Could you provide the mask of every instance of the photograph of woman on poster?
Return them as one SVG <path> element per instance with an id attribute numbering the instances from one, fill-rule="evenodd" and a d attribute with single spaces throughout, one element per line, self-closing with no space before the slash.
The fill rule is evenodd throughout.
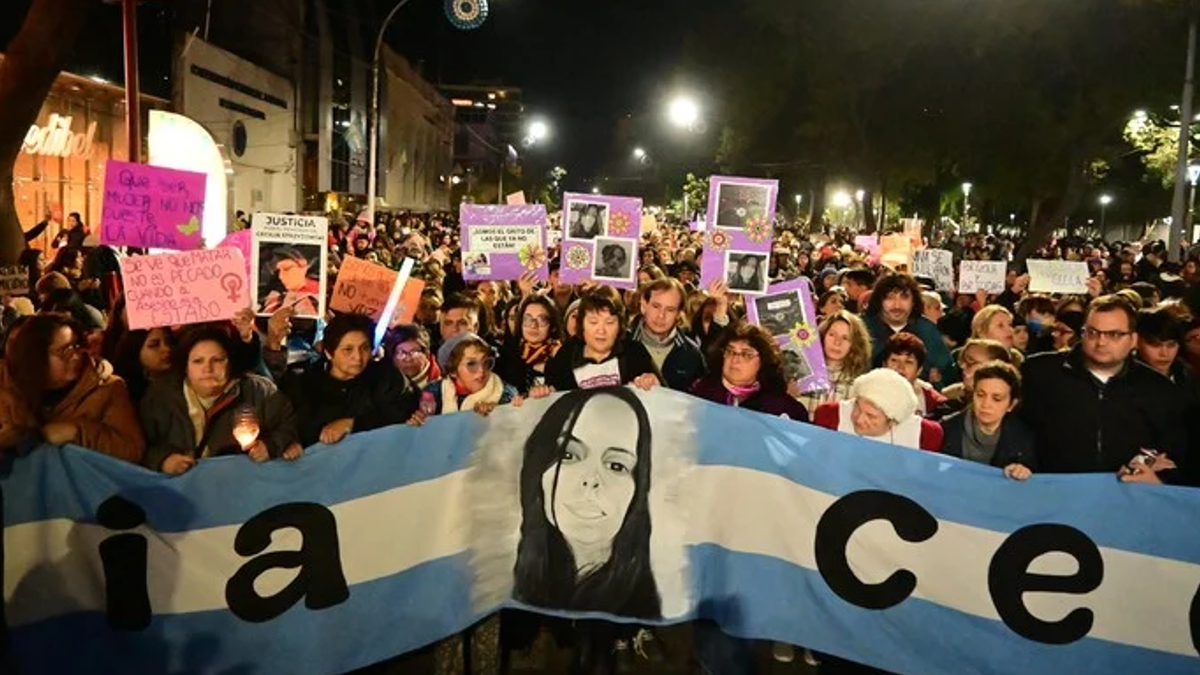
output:
<path id="1" fill-rule="evenodd" d="M 592 240 L 599 236 L 605 236 L 607 232 L 608 205 L 589 202 L 572 202 L 569 207 L 569 214 L 570 226 L 568 230 L 568 238 Z"/>
<path id="2" fill-rule="evenodd" d="M 272 314 L 281 309 L 293 308 L 297 317 L 320 318 L 320 304 L 321 284 L 319 274 L 320 246 L 311 245 L 265 242 L 260 244 L 259 255 L 263 265 L 259 278 L 259 294 L 260 304 L 257 314 Z"/>
<path id="3" fill-rule="evenodd" d="M 651 519 L 649 510 L 651 429 L 649 417 L 638 396 L 629 388 L 613 388 L 572 391 L 553 403 L 526 440 L 520 477 L 521 525 L 514 574 L 514 598 L 527 604 L 550 609 L 605 612 L 630 618 L 660 618 L 663 607 L 650 562 Z"/>

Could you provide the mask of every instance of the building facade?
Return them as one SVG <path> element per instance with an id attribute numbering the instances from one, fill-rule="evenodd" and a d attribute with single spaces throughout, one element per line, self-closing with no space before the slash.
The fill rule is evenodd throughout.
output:
<path id="1" fill-rule="evenodd" d="M 459 181 L 454 187 L 453 202 L 501 203 L 506 194 L 520 189 L 520 152 L 524 145 L 524 110 L 520 88 L 494 84 L 440 85 L 439 89 L 453 103 L 455 131 L 453 148 L 454 176 Z"/>
<path id="2" fill-rule="evenodd" d="M 382 61 L 383 72 L 380 111 L 380 165 L 377 191 L 381 207 L 418 211 L 436 211 L 450 209 L 450 190 L 453 167 L 454 108 L 435 88 L 415 71 L 406 59 L 385 46 Z"/>

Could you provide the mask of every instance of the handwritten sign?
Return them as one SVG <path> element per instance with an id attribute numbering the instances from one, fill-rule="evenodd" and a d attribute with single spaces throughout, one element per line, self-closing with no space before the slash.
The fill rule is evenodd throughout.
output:
<path id="1" fill-rule="evenodd" d="M 523 191 L 517 191 L 506 196 L 506 204 L 511 205 L 522 205 L 526 204 L 525 196 Z"/>
<path id="2" fill-rule="evenodd" d="M 101 242 L 106 245 L 179 250 L 194 250 L 201 247 L 201 223 L 205 202 L 206 176 L 202 173 L 110 160 L 106 164 L 106 170 L 101 225 Z"/>
<path id="3" fill-rule="evenodd" d="M 250 286 L 241 252 L 233 247 L 175 253 L 128 257 L 121 262 L 122 276 L 126 296 L 129 328 L 133 330 L 227 320 L 250 305 Z"/>
<path id="4" fill-rule="evenodd" d="M 870 258 L 873 263 L 878 263 L 880 256 L 880 249 L 878 237 L 874 235 L 859 235 L 855 237 L 854 244 L 855 249 L 867 252 Z"/>
<path id="5" fill-rule="evenodd" d="M 30 291 L 29 284 L 29 273 L 26 268 L 18 266 L 13 266 L 9 267 L 0 267 L 0 295 L 11 296 L 27 295 Z"/>
<path id="6" fill-rule="evenodd" d="M 1043 260 L 1028 260 L 1027 263 L 1030 280 L 1029 290 L 1033 292 L 1039 292 L 1069 294 L 1088 294 L 1087 282 L 1089 271 L 1086 263 L 1081 261 Z"/>
<path id="7" fill-rule="evenodd" d="M 882 236 L 879 242 L 879 259 L 882 264 L 894 268 L 911 267 L 913 256 L 912 240 L 903 234 L 894 233 Z"/>
<path id="8" fill-rule="evenodd" d="M 1006 263 L 1002 261 L 987 261 L 965 260 L 960 263 L 959 271 L 958 294 L 972 294 L 980 290 L 985 291 L 993 296 L 1005 292 Z"/>
<path id="9" fill-rule="evenodd" d="M 950 251 L 939 249 L 924 249 L 913 252 L 913 274 L 927 276 L 934 280 L 936 289 L 948 291 L 953 289 L 954 276 L 953 271 L 953 256 Z"/>
<path id="10" fill-rule="evenodd" d="M 398 273 L 386 267 L 348 256 L 343 261 L 333 292 L 330 307 L 339 312 L 365 314 L 375 321 L 380 321 L 398 277 Z M 410 322 L 415 314 L 424 285 L 422 280 L 410 279 L 405 285 L 396 310 L 396 316 L 404 323 Z"/>

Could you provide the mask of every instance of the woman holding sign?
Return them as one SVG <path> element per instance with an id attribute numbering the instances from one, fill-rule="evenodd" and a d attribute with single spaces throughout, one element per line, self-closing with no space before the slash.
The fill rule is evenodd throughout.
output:
<path id="1" fill-rule="evenodd" d="M 804 406 L 788 394 L 781 354 L 775 340 L 762 328 L 748 324 L 740 324 L 723 332 L 710 352 L 713 358 L 709 365 L 713 374 L 693 384 L 691 394 L 709 401 L 800 421 L 808 421 L 808 413 Z"/>

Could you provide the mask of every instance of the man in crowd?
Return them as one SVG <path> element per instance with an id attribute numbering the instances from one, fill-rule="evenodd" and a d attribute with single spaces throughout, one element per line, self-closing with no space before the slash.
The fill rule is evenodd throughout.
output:
<path id="1" fill-rule="evenodd" d="M 943 376 L 952 367 L 952 356 L 943 341 L 937 325 L 921 314 L 921 291 L 914 278 L 906 274 L 894 273 L 881 276 L 871 293 L 864 319 L 872 338 L 873 346 L 872 360 L 877 366 L 885 345 L 894 333 L 909 332 L 920 338 L 928 351 L 922 374 L 925 379 L 936 385 L 940 384 Z"/>
<path id="2" fill-rule="evenodd" d="M 1131 357 L 1136 341 L 1137 313 L 1128 301 L 1115 294 L 1094 299 L 1088 308 L 1081 343 L 1068 351 L 1035 355 L 1023 367 L 1025 400 L 1020 409 L 1025 420 L 1034 432 L 1041 470 L 1052 473 L 1122 472 L 1122 480 L 1148 483 L 1181 482 L 1180 472 L 1165 467 L 1185 464 L 1186 435 L 1184 430 L 1183 407 L 1169 380 Z M 1164 453 L 1170 461 L 1135 461 L 1144 449 Z"/>
<path id="3" fill-rule="evenodd" d="M 461 333 L 480 333 L 480 317 L 482 308 L 480 302 L 473 297 L 463 294 L 454 294 L 449 297 L 442 308 L 437 344 L 435 350 L 455 336 Z"/>
<path id="4" fill-rule="evenodd" d="M 869 269 L 861 268 L 854 268 L 846 271 L 842 277 L 841 284 L 846 292 L 846 309 L 856 313 L 860 311 L 860 298 L 871 289 L 875 281 L 874 275 Z"/>
<path id="5" fill-rule="evenodd" d="M 692 384 L 706 373 L 705 360 L 698 342 L 683 333 L 679 326 L 684 303 L 685 294 L 682 284 L 674 278 L 664 278 L 643 286 L 640 292 L 640 319 L 631 330 L 631 339 L 641 342 L 648 350 L 663 380 L 669 388 L 684 391 L 689 390 Z M 720 323 L 714 317 L 714 323 Z M 725 324 L 729 321 L 726 315 Z"/>

